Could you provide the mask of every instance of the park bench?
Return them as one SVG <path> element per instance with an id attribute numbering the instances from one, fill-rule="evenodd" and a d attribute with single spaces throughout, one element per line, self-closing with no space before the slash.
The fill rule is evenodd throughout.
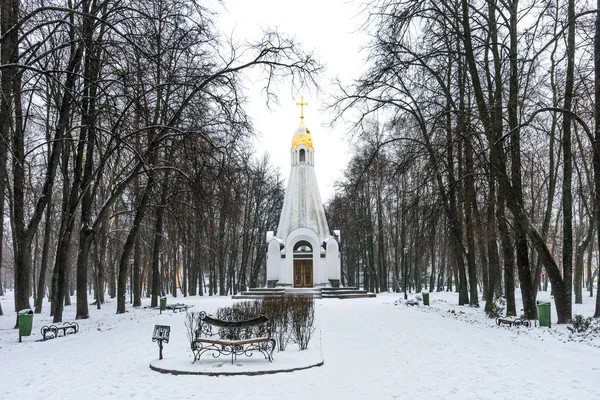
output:
<path id="1" fill-rule="evenodd" d="M 198 361 L 205 352 L 216 358 L 222 355 L 231 356 L 232 364 L 241 354 L 251 358 L 254 352 L 259 352 L 264 355 L 266 359 L 272 362 L 272 354 L 275 348 L 275 340 L 271 338 L 269 319 L 264 316 L 237 320 L 231 311 L 225 314 L 225 318 L 219 319 L 208 315 L 204 312 L 200 313 L 198 328 L 195 332 L 195 336 L 191 343 L 191 348 L 194 355 L 194 362 Z"/>
<path id="2" fill-rule="evenodd" d="M 182 303 L 176 303 L 178 304 L 167 305 L 166 308 L 171 310 L 175 313 L 179 311 L 187 311 L 190 306 L 187 305 Z"/>
<path id="3" fill-rule="evenodd" d="M 531 326 L 531 322 L 529 320 L 525 319 L 517 318 L 513 319 L 503 318 L 497 318 L 496 321 L 497 325 L 508 325 L 509 327 L 514 325 L 515 326 L 520 326 L 522 325 L 526 327 L 530 327 Z"/>
<path id="4" fill-rule="evenodd" d="M 77 333 L 79 329 L 78 324 L 74 322 L 64 322 L 62 326 L 54 325 L 43 326 L 40 331 L 44 341 L 47 339 L 55 338 L 61 335 L 64 336 Z"/>

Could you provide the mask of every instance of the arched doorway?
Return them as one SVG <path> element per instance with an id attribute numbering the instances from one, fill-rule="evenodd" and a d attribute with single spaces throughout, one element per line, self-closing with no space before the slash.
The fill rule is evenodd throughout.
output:
<path id="1" fill-rule="evenodd" d="M 293 249 L 293 263 L 294 269 L 293 274 L 293 287 L 313 287 L 313 250 L 312 245 L 308 242 L 303 240 L 296 243 Z"/>

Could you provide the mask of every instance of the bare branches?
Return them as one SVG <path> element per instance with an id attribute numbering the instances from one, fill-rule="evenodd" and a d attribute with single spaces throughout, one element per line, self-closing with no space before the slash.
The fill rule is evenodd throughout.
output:
<path id="1" fill-rule="evenodd" d="M 459 305 L 466 300 L 463 291 L 468 284 L 472 303 L 477 285 L 483 285 L 488 301 L 501 291 L 500 264 L 504 264 L 506 296 L 510 299 L 516 269 L 527 316 L 535 316 L 535 296 L 543 269 L 552 282 L 560 320 L 565 323 L 570 315 L 570 272 L 559 270 L 570 265 L 569 235 L 588 231 L 589 221 L 582 217 L 575 225 L 563 222 L 565 245 L 560 249 L 548 245 L 550 236 L 558 236 L 558 217 L 569 217 L 571 208 L 585 210 L 592 192 L 582 178 L 575 185 L 580 191 L 571 190 L 571 162 L 579 173 L 583 172 L 594 140 L 590 127 L 593 123 L 591 94 L 594 72 L 589 66 L 592 42 L 590 15 L 598 14 L 590 2 L 480 1 L 391 1 L 383 0 L 368 3 L 365 27 L 371 35 L 368 71 L 353 84 L 340 88 L 331 106 L 337 118 L 350 117 L 354 123 L 353 135 L 358 151 L 369 154 L 355 158 L 342 184 L 351 203 L 347 207 L 364 217 L 366 229 L 379 229 L 370 218 L 381 211 L 375 193 L 385 193 L 391 200 L 405 205 L 410 197 L 404 188 L 395 189 L 396 182 L 388 181 L 380 187 L 380 171 L 402 165 L 393 176 L 411 187 L 409 176 L 419 175 L 425 167 L 430 178 L 415 188 L 432 191 L 439 198 L 437 203 L 445 214 L 444 229 L 449 231 L 449 255 L 457 268 L 453 271 L 437 271 L 445 276 L 447 286 L 457 285 L 460 292 Z M 406 268 L 406 261 L 396 249 L 384 251 L 369 248 L 369 236 L 352 238 L 352 257 L 370 265 L 377 257 L 392 258 Z M 382 207 L 392 223 L 386 228 L 403 247 L 412 239 L 394 231 L 394 223 L 408 229 L 406 210 Z M 565 181 L 563 202 L 558 212 L 556 206 L 556 181 Z M 570 135 L 576 135 L 577 152 L 571 150 Z M 380 130 L 369 129 L 369 122 L 379 121 Z M 469 276 L 463 275 L 464 261 L 468 264 Z M 418 237 L 419 229 L 414 227 L 413 238 Z M 406 163 L 407 153 L 416 155 Z M 502 243 L 502 254 L 498 252 L 498 243 Z M 383 166 L 375 166 L 382 159 Z"/>

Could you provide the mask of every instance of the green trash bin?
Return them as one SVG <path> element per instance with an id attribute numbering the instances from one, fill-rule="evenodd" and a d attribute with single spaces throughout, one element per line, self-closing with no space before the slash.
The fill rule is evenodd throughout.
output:
<path id="1" fill-rule="evenodd" d="M 161 297 L 160 300 L 160 310 L 161 312 L 165 310 L 166 310 L 167 300 L 167 298 L 165 297 Z"/>
<path id="2" fill-rule="evenodd" d="M 19 342 L 21 342 L 22 336 L 30 336 L 32 329 L 32 324 L 34 312 L 30 309 L 23 309 L 18 312 L 19 337 Z"/>
<path id="3" fill-rule="evenodd" d="M 538 319 L 539 323 L 540 326 L 544 326 L 551 327 L 551 303 L 549 302 L 542 302 L 538 301 L 537 304 Z"/>
<path id="4" fill-rule="evenodd" d="M 424 292 L 422 294 L 423 301 L 423 305 L 425 306 L 429 306 L 429 293 L 425 292 Z"/>

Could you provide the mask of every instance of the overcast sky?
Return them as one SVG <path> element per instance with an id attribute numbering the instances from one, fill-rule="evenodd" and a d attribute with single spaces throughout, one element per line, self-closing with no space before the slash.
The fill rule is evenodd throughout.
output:
<path id="1" fill-rule="evenodd" d="M 226 0 L 221 17 L 221 28 L 225 34 L 232 35 L 239 43 L 247 39 L 259 39 L 263 28 L 276 28 L 282 33 L 295 37 L 307 50 L 313 50 L 327 68 L 320 80 L 325 93 L 320 94 L 306 90 L 302 93 L 309 104 L 305 109 L 305 121 L 312 134 L 315 151 L 315 170 L 323 201 L 327 201 L 333 194 L 333 183 L 340 178 L 349 157 L 348 135 L 344 132 L 349 128 L 340 122 L 333 129 L 327 126 L 333 117 L 323 110 L 325 97 L 333 95 L 332 90 L 326 86 L 335 76 L 347 83 L 359 76 L 364 60 L 358 50 L 365 42 L 365 36 L 356 32 L 365 18 L 358 15 L 358 3 L 346 0 L 308 0 L 300 1 L 278 0 Z M 299 123 L 299 108 L 295 106 L 299 98 L 293 98 L 290 86 L 282 85 L 278 93 L 280 104 L 268 109 L 258 86 L 247 85 L 251 99 L 248 109 L 260 137 L 256 140 L 259 151 L 268 153 L 272 164 L 278 166 L 286 183 L 290 169 L 290 150 L 292 136 Z"/>

